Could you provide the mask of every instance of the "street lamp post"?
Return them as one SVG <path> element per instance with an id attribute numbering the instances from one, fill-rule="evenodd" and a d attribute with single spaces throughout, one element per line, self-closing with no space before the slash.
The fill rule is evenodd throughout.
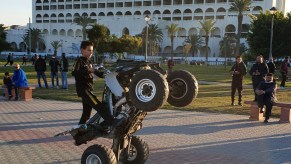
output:
<path id="1" fill-rule="evenodd" d="M 272 15 L 271 26 L 270 42 L 269 57 L 269 59 L 272 58 L 272 47 L 273 35 L 273 31 L 274 19 L 274 15 L 276 11 L 277 11 L 275 7 L 272 7 L 270 10 L 270 14 Z"/>
<path id="2" fill-rule="evenodd" d="M 148 42 L 148 23 L 150 19 L 151 18 L 147 15 L 145 16 L 146 26 L 146 42 L 145 55 L 145 60 L 147 63 L 147 56 Z"/>

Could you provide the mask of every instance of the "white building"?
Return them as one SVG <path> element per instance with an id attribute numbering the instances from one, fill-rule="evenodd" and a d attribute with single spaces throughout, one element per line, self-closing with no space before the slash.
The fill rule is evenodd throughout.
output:
<path id="1" fill-rule="evenodd" d="M 200 21 L 204 19 L 213 19 L 216 21 L 215 25 L 216 29 L 211 35 L 209 42 L 209 57 L 214 57 L 219 56 L 219 41 L 221 41 L 225 34 L 233 34 L 237 33 L 237 12 L 233 12 L 229 11 L 230 5 L 234 0 L 32 0 L 32 22 L 31 27 L 40 29 L 44 33 L 47 50 L 52 49 L 50 42 L 58 40 L 63 42 L 63 46 L 60 51 L 68 53 L 76 53 L 72 47 L 78 47 L 82 38 L 81 26 L 72 23 L 75 17 L 82 15 L 86 15 L 109 28 L 111 34 L 114 34 L 120 37 L 124 34 L 135 35 L 141 33 L 146 24 L 144 17 L 148 14 L 151 18 L 150 23 L 155 23 L 162 29 L 164 36 L 163 41 L 160 45 L 163 53 L 170 52 L 170 40 L 167 34 L 166 26 L 173 23 L 178 24 L 181 29 L 176 35 L 174 42 L 174 49 L 176 53 L 182 52 L 182 45 L 186 37 L 192 34 L 198 34 L 203 35 L 203 31 L 200 30 Z M 274 6 L 280 11 L 285 12 L 285 0 L 253 0 L 250 11 L 244 12 L 243 25 L 243 33 L 247 33 L 246 24 L 250 24 L 250 19 L 249 14 L 257 15 L 262 10 L 264 12 Z M 204 56 L 204 51 L 197 53 L 200 57 Z M 245 38 L 240 41 L 245 43 Z M 21 43 L 17 43 L 19 46 Z"/>

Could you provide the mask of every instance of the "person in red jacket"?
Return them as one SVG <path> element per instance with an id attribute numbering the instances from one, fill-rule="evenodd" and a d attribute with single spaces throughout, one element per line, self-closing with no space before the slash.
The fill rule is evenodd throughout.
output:
<path id="1" fill-rule="evenodd" d="M 285 89 L 285 83 L 287 79 L 288 69 L 288 67 L 289 57 L 285 57 L 284 61 L 282 62 L 280 67 L 280 71 L 282 78 L 281 84 L 280 85 L 280 89 Z"/>

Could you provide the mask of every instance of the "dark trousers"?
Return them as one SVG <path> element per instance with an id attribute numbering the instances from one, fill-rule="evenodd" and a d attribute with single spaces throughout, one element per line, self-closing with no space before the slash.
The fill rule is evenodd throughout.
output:
<path id="1" fill-rule="evenodd" d="M 105 109 L 107 108 L 102 108 L 101 102 L 99 101 L 95 95 L 91 92 L 86 90 L 84 95 L 82 95 L 83 112 L 79 122 L 79 124 L 85 124 L 90 117 L 92 110 L 93 107 L 100 115 L 104 120 L 110 124 L 111 124 L 114 118 L 113 117 L 109 110 Z"/>
<path id="2" fill-rule="evenodd" d="M 58 72 L 51 72 L 51 80 L 53 88 L 54 86 L 54 78 L 56 78 L 56 85 L 59 86 L 59 83 Z"/>
<path id="3" fill-rule="evenodd" d="M 285 87 L 285 83 L 287 79 L 287 74 L 281 72 L 282 80 L 280 86 L 281 87 Z"/>
<path id="4" fill-rule="evenodd" d="M 232 81 L 231 92 L 231 100 L 233 104 L 235 99 L 235 93 L 237 89 L 238 91 L 238 102 L 241 103 L 242 99 L 242 89 L 243 91 L 242 84 L 242 79 L 237 79 L 239 80 L 234 80 Z"/>
<path id="5" fill-rule="evenodd" d="M 12 95 L 11 91 L 12 89 L 12 85 L 13 87 L 12 83 L 7 83 L 9 84 L 6 84 L 8 95 L 11 96 Z"/>
<path id="6" fill-rule="evenodd" d="M 40 77 L 42 77 L 43 81 L 44 79 L 45 87 L 48 88 L 48 86 L 45 73 L 43 72 L 37 72 L 37 76 L 38 82 L 39 87 L 43 87 L 41 86 Z"/>
<path id="7" fill-rule="evenodd" d="M 273 103 L 272 99 L 267 97 L 263 94 L 264 95 L 258 95 L 257 98 L 258 107 L 261 108 L 263 108 L 265 104 L 266 108 L 265 115 L 265 120 L 268 120 L 271 114 L 271 110 L 272 110 Z"/>
<path id="8" fill-rule="evenodd" d="M 15 94 L 15 99 L 18 99 L 19 95 L 19 87 L 18 86 L 14 86 Z"/>

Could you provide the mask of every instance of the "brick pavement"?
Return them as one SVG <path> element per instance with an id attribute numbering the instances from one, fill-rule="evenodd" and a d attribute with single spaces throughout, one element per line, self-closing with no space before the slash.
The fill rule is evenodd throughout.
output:
<path id="1" fill-rule="evenodd" d="M 248 120 L 248 116 L 223 114 L 206 113 L 179 111 L 163 110 L 159 110 L 149 114 L 144 122 L 144 128 L 140 130 L 137 134 L 149 144 L 150 150 L 150 154 L 147 164 L 166 164 L 219 163 L 223 164 L 232 163 L 275 163 L 291 163 L 291 128 L 290 124 L 278 124 L 278 119 L 271 119 L 270 123 L 266 124 L 259 122 Z M 44 100 L 22 101 L 5 101 L 0 98 L 0 164 L 14 164 L 18 163 L 33 164 L 74 164 L 80 163 L 80 158 L 84 150 L 89 146 L 95 143 L 100 143 L 110 146 L 111 141 L 107 139 L 98 139 L 90 142 L 86 145 L 74 146 L 71 136 L 67 136 L 54 138 L 53 135 L 77 123 L 81 114 L 81 103 Z"/>

